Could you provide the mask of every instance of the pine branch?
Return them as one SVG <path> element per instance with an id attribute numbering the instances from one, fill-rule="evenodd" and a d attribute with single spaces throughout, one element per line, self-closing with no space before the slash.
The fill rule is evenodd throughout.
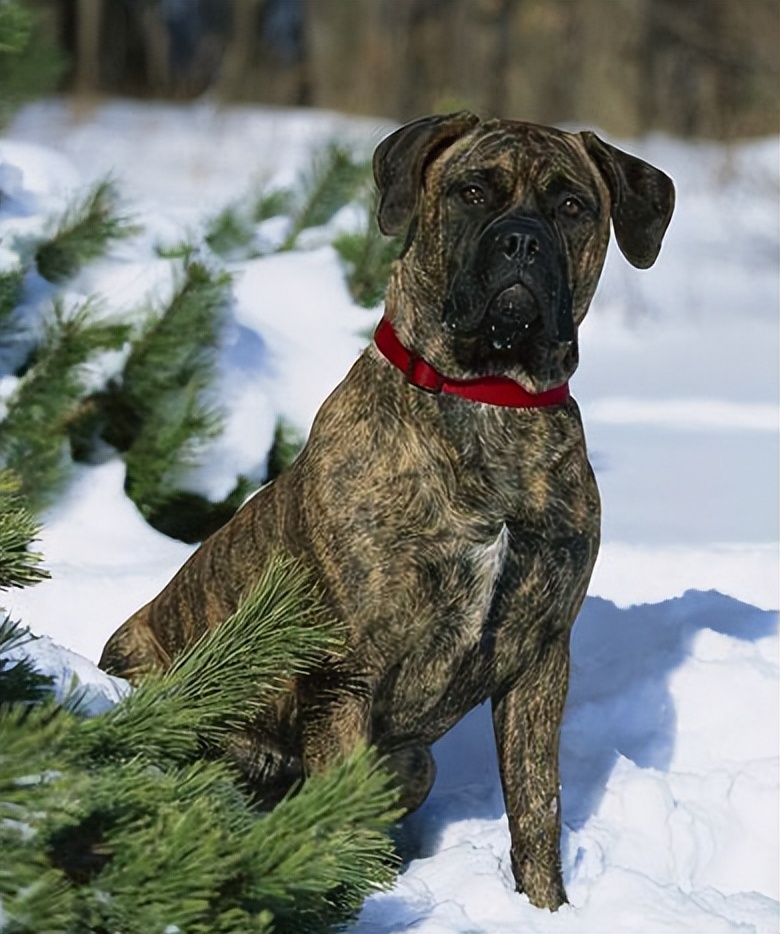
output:
<path id="1" fill-rule="evenodd" d="M 204 446 L 222 430 L 221 411 L 206 401 L 205 392 L 215 379 L 216 355 L 224 309 L 230 297 L 231 277 L 224 272 L 214 273 L 201 263 L 191 260 L 185 264 L 183 279 L 167 307 L 150 318 L 152 323 L 132 348 L 119 384 L 114 385 L 102 402 L 108 415 L 102 438 L 127 455 L 127 492 L 147 519 L 153 522 L 155 513 L 163 509 L 179 487 L 183 474 L 200 460 Z"/>
<path id="2" fill-rule="evenodd" d="M 254 239 L 254 223 L 236 205 L 224 209 L 206 224 L 205 240 L 212 251 L 224 258 L 245 258 L 250 254 Z"/>
<path id="3" fill-rule="evenodd" d="M 197 246 L 187 239 L 180 240 L 169 243 L 158 242 L 155 246 L 155 253 L 160 258 L 175 260 L 182 260 L 186 263 L 189 263 L 198 250 Z"/>
<path id="4" fill-rule="evenodd" d="M 292 190 L 284 188 L 257 193 L 248 204 L 235 204 L 225 208 L 207 223 L 205 241 L 212 250 L 221 257 L 229 259 L 249 259 L 257 257 L 259 253 L 255 243 L 255 226 L 274 217 L 293 213 L 295 200 Z"/>
<path id="5" fill-rule="evenodd" d="M 287 798 L 250 830 L 250 850 L 256 848 L 255 860 L 243 870 L 250 879 L 254 897 L 273 912 L 275 933 L 324 930 L 337 920 L 349 917 L 369 894 L 390 885 L 398 868 L 388 831 L 401 814 L 396 808 L 398 796 L 386 773 L 382 772 L 375 751 L 362 747 L 327 772 L 309 777 L 300 792 Z"/>
<path id="6" fill-rule="evenodd" d="M 22 268 L 16 268 L 0 272 L 0 330 L 7 318 L 17 305 L 21 294 L 24 275 Z"/>
<path id="7" fill-rule="evenodd" d="M 137 234 L 139 228 L 118 211 L 118 196 L 115 184 L 109 177 L 98 182 L 92 190 L 87 193 L 81 201 L 72 205 L 66 212 L 51 239 L 37 247 L 35 260 L 39 273 L 51 283 L 61 283 L 73 277 L 85 263 L 102 256 L 111 242 Z"/>
<path id="8" fill-rule="evenodd" d="M 22 647 L 34 638 L 28 630 L 6 617 L 0 620 L 0 705 L 40 703 L 50 692 L 53 679 L 38 672 L 28 658 L 23 657 L 15 662 L 3 656 L 12 650 Z"/>
<path id="9" fill-rule="evenodd" d="M 51 789 L 47 787 L 67 765 L 68 756 L 66 750 L 72 738 L 77 720 L 48 696 L 44 703 L 33 705 L 12 703 L 0 705 L 0 807 L 4 812 L 3 817 L 11 817 L 15 808 L 29 805 L 32 811 L 38 807 L 39 801 L 48 797 Z M 56 786 L 58 796 L 63 786 Z"/>
<path id="10" fill-rule="evenodd" d="M 7 823 L 0 827 L 0 895 L 3 905 L 3 934 L 39 934 L 43 932 L 61 932 L 78 930 L 73 925 L 76 893 L 61 872 L 50 868 L 46 853 L 33 841 L 25 840 L 21 829 Z"/>
<path id="11" fill-rule="evenodd" d="M 31 543 L 35 541 L 40 531 L 40 527 L 34 517 L 27 509 L 19 492 L 21 481 L 12 471 L 0 470 L 0 514 L 2 521 L 0 528 L 0 590 L 31 585 L 49 577 L 49 573 L 39 566 L 43 555 L 28 550 Z"/>
<path id="12" fill-rule="evenodd" d="M 355 233 L 343 233 L 333 241 L 333 245 L 347 266 L 347 282 L 351 295 L 358 304 L 367 308 L 374 308 L 383 301 L 392 265 L 401 252 L 402 242 L 397 238 L 385 238 L 379 230 L 374 215 L 370 213 L 363 231 Z"/>
<path id="13" fill-rule="evenodd" d="M 276 424 L 272 446 L 268 454 L 266 470 L 265 482 L 269 482 L 278 476 L 291 465 L 298 455 L 306 441 L 297 428 L 284 418 L 279 418 Z"/>
<path id="14" fill-rule="evenodd" d="M 21 480 L 20 490 L 35 513 L 48 504 L 67 478 L 70 464 L 65 443 L 68 422 L 79 399 L 84 395 L 83 366 L 97 351 L 120 348 L 129 335 L 127 326 L 99 321 L 94 303 L 87 302 L 72 313 L 66 313 L 61 304 L 55 305 L 53 320 L 49 326 L 43 343 L 36 353 L 34 361 L 8 401 L 8 412 L 0 427 L 0 466 L 14 470 Z"/>
<path id="15" fill-rule="evenodd" d="M 108 713 L 86 721 L 50 701 L 31 707 L 16 704 L 0 707 L 0 885 L 4 930 L 12 934 L 38 934 L 42 931 L 160 931 L 176 929 L 198 934 L 322 931 L 349 918 L 366 895 L 391 883 L 397 865 L 386 832 L 396 818 L 396 796 L 373 751 L 361 749 L 326 773 L 311 777 L 297 795 L 287 797 L 271 814 L 257 816 L 226 761 L 200 761 L 199 737 L 217 740 L 254 713 L 288 679 L 338 650 L 339 638 L 327 620 L 312 582 L 290 558 L 271 562 L 264 581 L 231 619 L 178 659 L 169 674 L 152 676 Z"/>
<path id="16" fill-rule="evenodd" d="M 256 223 L 260 223 L 271 218 L 291 213 L 294 205 L 294 196 L 292 190 L 285 188 L 281 188 L 262 192 L 256 196 L 252 209 L 251 218 Z"/>
<path id="17" fill-rule="evenodd" d="M 236 613 L 182 654 L 165 674 L 149 674 L 127 699 L 100 718 L 85 723 L 83 738 L 88 756 L 112 757 L 141 754 L 152 761 L 182 761 L 194 756 L 203 741 L 216 747 L 256 716 L 259 710 L 292 678 L 303 673 L 325 658 L 339 653 L 341 635 L 326 615 L 311 580 L 299 565 L 288 558 L 277 557 L 269 562 L 261 580 L 245 597 Z"/>
<path id="18" fill-rule="evenodd" d="M 305 229 L 324 225 L 343 207 L 355 197 L 361 186 L 366 184 L 370 174 L 370 164 L 356 162 L 348 150 L 334 143 L 316 157 L 309 172 L 302 176 L 299 183 L 300 193 L 300 203 L 292 218 L 291 229 L 280 250 L 289 250 L 293 248 L 301 232 Z"/>
<path id="19" fill-rule="evenodd" d="M 138 931 L 161 931 L 174 922 L 179 930 L 207 932 L 213 930 L 212 922 L 235 907 L 223 894 L 236 874 L 239 853 L 246 848 L 235 829 L 250 821 L 245 799 L 235 793 L 225 768 L 215 763 L 202 763 L 153 775 L 133 765 L 100 773 L 100 787 L 95 789 L 98 804 L 103 805 L 101 834 L 94 849 L 106 857 L 105 866 L 94 879 L 92 891 L 110 891 L 111 899 L 95 906 L 107 930 Z M 128 792 L 119 804 L 111 793 L 113 784 Z M 247 925 L 246 930 L 258 929 L 257 925 Z M 127 780 L 135 772 L 133 783 Z"/>
<path id="20" fill-rule="evenodd" d="M 218 436 L 222 429 L 222 416 L 219 410 L 207 406 L 202 402 L 197 379 L 193 379 L 186 387 L 168 390 L 156 409 L 150 412 L 125 459 L 127 467 L 126 492 L 150 523 L 175 495 L 187 470 L 197 465 L 201 460 L 208 441 Z"/>
<path id="21" fill-rule="evenodd" d="M 216 352 L 222 323 L 222 312 L 230 298 L 231 278 L 226 272 L 214 273 L 201 262 L 189 260 L 185 263 L 183 278 L 165 309 L 153 309 L 146 313 L 150 323 L 140 339 L 135 342 L 122 374 L 121 393 L 133 410 L 143 419 L 169 391 L 184 388 L 194 381 L 198 388 L 206 387 L 213 378 Z"/>
<path id="22" fill-rule="evenodd" d="M 222 501 L 214 502 L 202 495 L 191 491 L 177 490 L 173 492 L 148 516 L 147 520 L 152 527 L 163 534 L 187 543 L 195 543 L 203 541 L 229 521 L 247 498 L 257 487 L 257 483 L 243 476 L 239 476 L 234 488 Z"/>

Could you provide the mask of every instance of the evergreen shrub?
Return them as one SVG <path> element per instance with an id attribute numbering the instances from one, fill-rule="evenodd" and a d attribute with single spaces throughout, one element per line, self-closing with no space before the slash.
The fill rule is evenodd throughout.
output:
<path id="1" fill-rule="evenodd" d="M 39 696 L 0 705 L 0 891 L 3 934 L 39 934 L 44 931 L 146 933 L 150 931 L 225 932 L 317 932 L 350 918 L 367 895 L 390 884 L 398 867 L 387 831 L 397 818 L 396 795 L 373 750 L 362 747 L 323 774 L 315 775 L 268 813 L 257 812 L 239 774 L 224 759 L 204 758 L 204 751 L 225 745 L 233 732 L 246 726 L 275 696 L 281 685 L 341 649 L 340 632 L 325 616 L 315 588 L 298 566 L 277 558 L 234 616 L 180 656 L 168 672 L 147 675 L 132 692 L 106 713 L 86 720 L 78 714 L 78 694 L 65 706 Z M 0 627 L 0 650 L 20 636 Z M 0 665 L 0 687 L 6 697 L 10 670 Z"/>

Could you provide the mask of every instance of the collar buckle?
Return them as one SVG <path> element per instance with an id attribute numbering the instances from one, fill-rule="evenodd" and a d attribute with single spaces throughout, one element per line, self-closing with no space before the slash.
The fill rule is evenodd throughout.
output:
<path id="1" fill-rule="evenodd" d="M 445 382 L 444 377 L 423 359 L 415 354 L 410 354 L 408 363 L 404 371 L 407 381 L 417 388 L 427 393 L 434 395 L 440 394 Z"/>

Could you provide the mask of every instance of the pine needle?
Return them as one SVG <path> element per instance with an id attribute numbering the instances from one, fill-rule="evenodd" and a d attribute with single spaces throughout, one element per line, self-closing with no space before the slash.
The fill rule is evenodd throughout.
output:
<path id="1" fill-rule="evenodd" d="M 322 775 L 315 775 L 266 816 L 255 813 L 226 761 L 202 761 L 200 739 L 216 740 L 251 716 L 285 681 L 340 651 L 340 636 L 328 620 L 310 577 L 291 559 L 276 558 L 234 617 L 181 656 L 167 674 L 150 677 L 111 711 L 87 721 L 49 700 L 34 706 L 15 704 L 0 706 L 0 890 L 4 930 L 18 934 L 38 934 L 43 931 L 185 931 L 196 934 L 324 932 L 351 917 L 367 895 L 390 884 L 398 866 L 386 831 L 398 817 L 395 792 L 374 751 L 361 748 Z"/>
<path id="2" fill-rule="evenodd" d="M 19 300 L 21 293 L 24 275 L 22 268 L 16 268 L 4 272 L 0 272 L 0 328 L 16 306 Z"/>
<path id="3" fill-rule="evenodd" d="M 40 532 L 40 526 L 34 517 L 27 509 L 19 492 L 22 482 L 11 470 L 0 470 L 0 515 L 2 519 L 0 526 L 0 590 L 31 585 L 49 577 L 49 572 L 39 566 L 43 556 L 39 553 L 29 551 L 29 545 L 36 540 Z"/>
<path id="4" fill-rule="evenodd" d="M 296 458 L 305 443 L 305 439 L 297 428 L 284 418 L 280 417 L 276 424 L 272 446 L 268 454 L 266 470 L 265 482 L 270 482 L 288 468 Z"/>
<path id="5" fill-rule="evenodd" d="M 224 258 L 248 258 L 251 254 L 251 248 L 254 242 L 254 225 L 251 218 L 247 217 L 238 206 L 231 206 L 224 209 L 206 224 L 205 240 L 208 245 L 215 253 Z"/>
<path id="6" fill-rule="evenodd" d="M 43 343 L 36 352 L 34 363 L 23 376 L 7 404 L 7 415 L 0 425 L 0 467 L 14 470 L 21 480 L 20 491 L 36 514 L 49 503 L 67 479 L 70 463 L 66 448 L 67 423 L 78 401 L 85 393 L 82 367 L 97 351 L 120 348 L 129 334 L 127 326 L 99 321 L 95 303 L 88 301 L 73 312 L 66 312 L 61 304 L 57 303 Z"/>
<path id="7" fill-rule="evenodd" d="M 26 628 L 13 621 L 8 617 L 0 618 L 0 705 L 40 703 L 50 692 L 52 678 L 39 673 L 26 657 L 13 661 L 4 657 L 7 653 L 28 643 L 34 638 Z"/>
<path id="8" fill-rule="evenodd" d="M 54 779 L 64 766 L 67 757 L 64 752 L 76 722 L 74 718 L 49 698 L 43 703 L 34 705 L 11 703 L 0 706 L 0 809 L 5 810 L 4 817 L 12 816 L 13 807 L 38 800 L 39 792 L 45 796 L 49 793 L 44 784 Z"/>
<path id="9" fill-rule="evenodd" d="M 112 412 L 121 416 L 114 418 L 104 434 L 105 440 L 126 452 L 127 474 L 127 492 L 141 511 L 150 521 L 178 489 L 183 474 L 200 460 L 204 446 L 222 430 L 221 410 L 205 401 L 205 392 L 215 379 L 216 355 L 224 309 L 230 297 L 231 277 L 225 272 L 214 273 L 202 263 L 190 259 L 185 263 L 183 279 L 166 308 L 150 314 L 151 324 L 133 347 L 122 374 L 121 383 L 112 387 L 109 400 Z"/>
<path id="10" fill-rule="evenodd" d="M 356 233 L 343 233 L 333 241 L 333 245 L 347 266 L 347 284 L 353 298 L 361 307 L 374 308 L 383 301 L 392 265 L 401 252 L 402 242 L 397 238 L 385 238 L 379 230 L 374 216 L 372 212 L 368 216 L 364 229 Z"/>
<path id="11" fill-rule="evenodd" d="M 78 930 L 72 926 L 76 894 L 67 879 L 58 871 L 49 868 L 45 853 L 15 837 L 11 829 L 0 830 L 0 894 L 3 904 L 3 915 L 6 920 L 3 930 L 9 934 L 39 934 L 43 932 L 61 932 Z M 3 871 L 2 863 L 8 864 L 8 872 Z"/>
<path id="12" fill-rule="evenodd" d="M 185 760 L 194 756 L 203 742 L 216 746 L 255 717 L 262 706 L 293 678 L 340 651 L 340 634 L 324 611 L 315 588 L 303 569 L 289 558 L 278 557 L 270 560 L 263 576 L 231 618 L 203 636 L 194 646 L 184 652 L 165 674 L 149 674 L 132 694 L 110 711 L 85 725 L 84 736 L 89 738 L 91 754 L 112 757 L 141 753 L 151 761 Z"/>
<path id="13" fill-rule="evenodd" d="M 222 312 L 230 296 L 231 277 L 225 272 L 214 273 L 201 262 L 190 260 L 184 263 L 183 277 L 166 308 L 150 310 L 147 314 L 150 323 L 139 340 L 135 342 L 122 375 L 121 390 L 128 402 L 143 418 L 169 390 L 185 387 L 193 380 L 198 387 L 207 386 L 213 373 L 214 359 L 222 323 Z"/>
<path id="14" fill-rule="evenodd" d="M 81 200 L 68 208 L 51 238 L 36 249 L 35 258 L 38 271 L 44 278 L 53 283 L 61 283 L 71 278 L 88 262 L 101 256 L 113 241 L 135 235 L 140 229 L 118 211 L 118 194 L 113 179 L 106 178 L 99 181 Z"/>
<path id="15" fill-rule="evenodd" d="M 294 196 L 292 190 L 285 188 L 261 192 L 255 198 L 251 216 L 254 223 L 260 223 L 271 218 L 291 213 L 294 205 Z"/>
<path id="16" fill-rule="evenodd" d="M 384 772 L 374 750 L 361 746 L 340 763 L 323 773 L 309 777 L 300 792 L 285 799 L 250 830 L 250 841 L 256 848 L 255 859 L 244 871 L 251 874 L 252 890 L 256 898 L 271 910 L 275 919 L 274 932 L 327 930 L 327 925 L 357 909 L 368 895 L 391 884 L 397 870 L 397 861 L 387 832 L 401 814 L 397 809 L 397 792 Z M 323 911 L 323 902 L 330 903 L 332 913 Z"/>
<path id="17" fill-rule="evenodd" d="M 127 472 L 126 491 L 147 520 L 153 521 L 155 514 L 165 506 L 178 490 L 186 471 L 200 462 L 208 441 L 218 436 L 222 428 L 222 417 L 219 409 L 207 407 L 202 401 L 197 380 L 193 379 L 186 387 L 170 389 L 146 418 L 134 443 L 126 455 Z"/>
<path id="18" fill-rule="evenodd" d="M 291 229 L 280 250 L 289 250 L 293 248 L 301 232 L 305 229 L 324 225 L 343 207 L 355 197 L 361 186 L 365 185 L 370 175 L 370 163 L 356 162 L 349 151 L 336 143 L 331 143 L 323 153 L 317 154 L 309 171 L 299 179 L 299 204 L 292 217 Z"/>

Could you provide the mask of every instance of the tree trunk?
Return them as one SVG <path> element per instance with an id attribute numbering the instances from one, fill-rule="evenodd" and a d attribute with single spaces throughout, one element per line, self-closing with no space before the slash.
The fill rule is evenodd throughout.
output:
<path id="1" fill-rule="evenodd" d="M 76 43 L 76 73 L 75 82 L 76 90 L 82 94 L 97 94 L 101 87 L 100 57 L 102 24 L 102 0 L 77 0 Z"/>

